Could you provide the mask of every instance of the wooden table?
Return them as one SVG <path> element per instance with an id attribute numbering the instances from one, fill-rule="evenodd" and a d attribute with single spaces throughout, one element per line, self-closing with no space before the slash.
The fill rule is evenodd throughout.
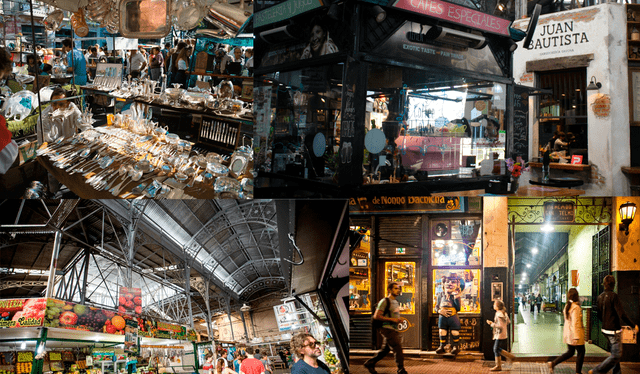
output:
<path id="1" fill-rule="evenodd" d="M 84 181 L 89 178 L 94 174 L 90 174 L 85 177 L 80 173 L 70 174 L 65 171 L 54 166 L 52 161 L 46 156 L 38 156 L 37 161 L 62 184 L 66 186 L 79 197 L 85 199 L 103 199 L 126 198 L 135 198 L 141 196 L 128 193 L 140 183 L 132 180 L 123 187 L 119 196 L 114 196 L 108 191 L 95 189 Z M 202 199 L 214 199 L 218 197 L 214 191 L 212 186 L 201 183 L 195 183 L 194 186 L 185 188 L 184 193 L 195 198 Z M 114 185 L 117 185 L 122 179 L 119 177 Z M 150 183 L 152 181 L 147 181 L 146 184 Z"/>

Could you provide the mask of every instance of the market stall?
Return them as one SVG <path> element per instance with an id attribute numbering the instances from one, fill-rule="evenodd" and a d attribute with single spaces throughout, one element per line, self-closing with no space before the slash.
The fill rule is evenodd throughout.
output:
<path id="1" fill-rule="evenodd" d="M 91 77 L 87 84 L 69 86 L 66 101 L 75 100 L 83 114 L 81 123 L 101 125 L 112 122 L 105 116 L 118 114 L 131 105 L 143 107 L 144 113 L 166 130 L 164 134 L 153 133 L 144 118 L 133 116 L 134 121 L 150 130 L 144 134 L 136 130 L 139 135 L 177 135 L 189 142 L 187 158 L 194 159 L 182 171 L 195 170 L 192 181 L 185 186 L 177 185 L 165 188 L 166 193 L 158 196 L 168 197 L 171 190 L 187 189 L 185 197 L 214 198 L 225 192 L 227 197 L 248 198 L 252 196 L 252 176 L 249 172 L 252 155 L 252 78 L 238 56 L 231 60 L 227 57 L 222 65 L 212 56 L 220 49 L 233 45 L 252 46 L 252 37 L 237 37 L 247 26 L 242 26 L 251 12 L 237 11 L 236 6 L 214 5 L 209 1 L 197 1 L 195 8 L 182 4 L 171 7 L 169 2 L 145 1 L 108 7 L 97 1 L 82 4 L 72 1 L 45 1 L 52 6 L 50 13 L 42 22 L 46 31 L 52 33 L 59 30 L 64 22 L 64 11 L 71 11 L 71 42 L 95 39 L 87 36 L 87 21 L 106 26 L 108 33 L 122 37 L 107 38 L 111 51 L 139 49 L 138 38 L 158 40 L 167 35 L 173 26 L 177 30 L 194 30 L 198 26 L 212 27 L 218 18 L 225 19 L 225 28 L 214 37 L 200 35 L 194 56 L 186 55 L 191 61 L 190 77 L 182 88 L 168 86 L 166 76 L 156 80 L 125 77 L 122 63 L 91 63 Z M 47 181 L 53 178 L 69 188 L 70 192 L 81 197 L 109 197 L 92 188 L 86 189 L 83 180 L 63 171 L 39 156 L 37 164 L 35 150 L 43 146 L 43 121 L 61 121 L 70 115 L 60 108 L 41 116 L 49 101 L 51 86 L 86 80 L 77 68 L 76 55 L 81 53 L 73 47 L 63 47 L 63 52 L 73 53 L 74 59 L 58 58 L 47 60 L 53 65 L 45 82 L 28 75 L 26 65 L 21 57 L 15 71 L 14 85 L 1 93 L 8 99 L 4 107 L 12 137 L 20 142 L 20 155 L 14 166 L 0 181 L 1 190 L 13 197 L 45 197 Z M 206 170 L 204 154 L 218 154 L 219 168 Z M 92 118 L 87 102 L 94 109 L 96 103 L 114 109 Z M 35 180 L 40 191 L 23 193 Z M 19 55 L 25 54 L 18 38 L 18 46 L 12 45 Z M 140 195 L 130 187 L 122 190 L 130 196 Z M 202 166 L 197 166 L 194 158 L 201 155 Z M 196 189 L 191 188 L 196 180 L 203 184 Z M 180 198 L 184 194 L 178 191 L 170 198 Z M 36 66 L 34 76 L 43 72 Z M 162 165 L 156 164 L 158 175 Z M 67 134 L 68 142 L 76 144 Z M 229 180 L 217 179 L 229 175 Z M 230 176 L 225 169 L 234 170 Z M 215 187 L 216 179 L 221 186 Z M 140 12 L 147 14 L 137 17 Z"/>
<path id="2" fill-rule="evenodd" d="M 269 7 L 264 5 L 254 14 L 256 35 L 265 47 L 256 54 L 256 133 L 261 151 L 257 156 L 258 179 L 256 184 L 262 197 L 304 194 L 320 196 L 401 196 L 424 195 L 439 191 L 486 190 L 493 192 L 514 192 L 506 186 L 510 178 L 504 161 L 517 155 L 510 149 L 514 135 L 512 129 L 513 103 L 511 53 L 515 38 L 525 33 L 509 28 L 510 22 L 487 13 L 440 1 L 433 2 L 440 13 L 410 1 L 338 1 L 330 6 L 315 1 L 306 8 L 298 8 L 290 1 Z M 462 13 L 489 23 L 467 23 L 453 15 Z M 492 164 L 490 170 L 480 167 L 484 161 Z"/>
<path id="3" fill-rule="evenodd" d="M 156 359 L 154 365 L 138 365 L 140 373 L 149 371 L 150 366 L 158 373 L 167 372 L 195 372 L 193 367 L 197 365 L 192 341 L 198 339 L 194 331 L 182 326 L 132 315 L 125 314 L 54 299 L 38 298 L 0 300 L 0 352 L 5 351 L 3 359 L 0 364 L 3 373 L 31 373 L 31 367 L 39 365 L 35 372 L 44 373 L 98 374 L 115 373 L 125 373 L 130 370 L 129 366 L 137 363 L 136 357 L 150 358 L 153 354 Z M 158 346 L 169 349 L 151 351 L 147 350 Z M 20 345 L 20 350 L 12 351 Z M 8 359 L 7 351 L 12 353 Z"/>

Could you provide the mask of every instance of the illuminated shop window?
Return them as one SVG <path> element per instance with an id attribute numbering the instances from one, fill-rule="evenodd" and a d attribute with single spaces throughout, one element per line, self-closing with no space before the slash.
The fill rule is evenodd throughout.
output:
<path id="1" fill-rule="evenodd" d="M 482 243 L 481 240 L 481 220 L 457 219 L 459 220 L 436 220 L 431 222 L 431 229 L 430 234 L 431 242 L 432 266 L 476 266 L 480 265 Z"/>
<path id="2" fill-rule="evenodd" d="M 371 308 L 370 265 L 370 232 L 367 228 L 359 227 L 351 227 L 351 229 L 361 234 L 362 238 L 356 248 L 353 252 L 350 259 L 349 280 L 349 309 L 353 311 L 360 311 L 364 313 L 371 313 Z"/>
<path id="3" fill-rule="evenodd" d="M 398 282 L 402 288 L 402 292 L 396 299 L 400 306 L 400 314 L 415 314 L 415 298 L 416 286 L 415 282 L 416 264 L 415 262 L 387 262 L 385 265 L 385 286 L 391 282 Z"/>
<path id="4" fill-rule="evenodd" d="M 460 313 L 481 313 L 479 293 L 481 273 L 480 269 L 439 269 L 433 271 L 433 312 L 437 315 L 438 307 L 438 296 L 447 289 L 455 295 L 460 294 Z"/>

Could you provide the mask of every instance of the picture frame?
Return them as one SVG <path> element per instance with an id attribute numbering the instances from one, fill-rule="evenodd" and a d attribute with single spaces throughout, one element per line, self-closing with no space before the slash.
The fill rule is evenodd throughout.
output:
<path id="1" fill-rule="evenodd" d="M 503 301 L 504 300 L 503 293 L 503 282 L 492 282 L 491 285 L 491 299 L 492 301 L 499 300 Z"/>
<path id="2" fill-rule="evenodd" d="M 244 79 L 242 88 L 241 97 L 244 99 L 249 99 L 249 100 L 253 99 L 253 90 L 254 86 L 253 85 L 253 81 L 249 80 L 245 80 Z"/>
<path id="3" fill-rule="evenodd" d="M 432 223 L 431 232 L 433 240 L 447 240 L 451 238 L 451 225 L 449 220 L 439 220 Z"/>

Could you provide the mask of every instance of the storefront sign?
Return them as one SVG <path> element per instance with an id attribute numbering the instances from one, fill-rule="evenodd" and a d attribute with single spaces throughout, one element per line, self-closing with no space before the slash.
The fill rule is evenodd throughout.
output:
<path id="1" fill-rule="evenodd" d="M 298 319 L 295 313 L 295 305 L 291 302 L 286 303 L 274 306 L 274 311 L 279 330 L 280 331 L 285 331 L 292 330 L 294 326 L 298 324 Z"/>
<path id="2" fill-rule="evenodd" d="M 591 106 L 594 113 L 598 118 L 609 118 L 611 111 L 611 97 L 606 94 L 597 94 L 597 96 L 593 102 Z"/>
<path id="3" fill-rule="evenodd" d="M 136 320 L 127 320 L 125 330 L 125 339 L 124 343 L 126 352 L 129 352 L 137 355 L 138 351 L 137 341 L 138 339 L 138 324 Z"/>
<path id="4" fill-rule="evenodd" d="M 368 197 L 350 198 L 349 205 L 351 214 L 382 213 L 427 213 L 450 212 L 465 212 L 465 198 L 457 197 L 431 196 L 403 196 L 399 197 L 385 196 L 376 196 L 374 197 Z"/>
<path id="5" fill-rule="evenodd" d="M 528 61 L 537 57 L 546 58 L 559 57 L 563 55 L 577 55 L 592 50 L 591 41 L 596 40 L 608 32 L 606 27 L 593 27 L 598 24 L 598 19 L 606 15 L 599 15 L 600 11 L 599 7 L 589 7 L 579 10 L 545 15 L 540 18 L 530 45 L 528 49 L 523 49 L 515 52 L 514 59 L 521 53 Z M 529 19 L 513 23 L 515 28 L 525 28 Z"/>
<path id="6" fill-rule="evenodd" d="M 544 212 L 545 222 L 574 222 L 575 218 L 575 206 L 573 202 L 544 202 Z"/>
<path id="7" fill-rule="evenodd" d="M 429 64 L 497 75 L 504 75 L 490 49 L 486 47 L 481 49 L 463 48 L 441 43 L 433 44 L 427 44 L 423 41 L 417 41 L 409 36 L 423 32 L 424 26 L 419 23 L 407 21 L 387 40 L 373 48 L 373 53 L 390 58 L 396 61 L 411 62 L 422 65 Z"/>
<path id="8" fill-rule="evenodd" d="M 323 5 L 321 0 L 289 0 L 285 2 L 271 7 L 267 9 L 255 13 L 253 18 L 254 28 L 258 28 L 270 24 L 285 20 L 320 7 Z"/>
<path id="9" fill-rule="evenodd" d="M 461 326 L 460 333 L 460 350 L 479 350 L 480 346 L 480 340 L 482 324 L 480 318 L 460 317 L 460 322 Z M 439 347 L 439 338 L 438 317 L 431 317 L 431 345 L 433 351 Z"/>
<path id="10" fill-rule="evenodd" d="M 46 299 L 42 298 L 38 298 L 36 299 L 16 299 L 0 300 L 0 328 L 34 327 L 42 327 L 45 314 L 46 304 Z"/>
<path id="11" fill-rule="evenodd" d="M 505 19 L 493 16 L 489 14 L 478 11 L 461 6 L 437 0 L 397 0 L 393 3 L 393 7 L 421 14 L 458 24 L 495 34 L 506 36 L 510 36 L 509 29 L 511 22 Z"/>

